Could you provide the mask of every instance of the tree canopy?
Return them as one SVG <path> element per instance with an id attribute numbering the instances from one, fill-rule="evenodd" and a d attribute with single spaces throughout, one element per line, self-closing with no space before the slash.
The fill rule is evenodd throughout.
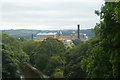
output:
<path id="1" fill-rule="evenodd" d="M 21 48 L 21 42 L 18 41 L 20 40 L 10 35 L 3 33 L 2 34 L 2 77 L 5 78 L 14 78 L 19 77 L 19 74 L 17 74 L 17 70 L 19 70 L 19 67 L 29 61 L 29 59 L 28 55 L 25 55 L 27 54 L 23 52 Z"/>

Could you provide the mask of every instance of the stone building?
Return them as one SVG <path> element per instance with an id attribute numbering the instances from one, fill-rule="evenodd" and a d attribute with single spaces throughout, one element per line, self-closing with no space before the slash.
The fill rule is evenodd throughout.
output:
<path id="1" fill-rule="evenodd" d="M 60 33 L 54 32 L 55 33 L 49 32 L 51 33 L 39 33 L 36 35 L 36 39 L 40 41 L 42 41 L 47 38 L 49 37 L 56 38 L 58 39 L 60 35 Z"/>
<path id="2" fill-rule="evenodd" d="M 40 41 L 44 41 L 43 40 L 49 37 L 55 38 L 62 41 L 65 45 L 69 45 L 72 44 L 72 40 L 79 39 L 77 37 L 77 33 L 73 32 L 73 33 L 70 34 L 72 35 L 63 35 L 62 32 L 49 32 L 47 33 L 39 33 L 36 35 L 36 39 Z M 88 36 L 86 34 L 80 33 L 80 39 L 86 41 L 84 40 L 88 40 Z"/>

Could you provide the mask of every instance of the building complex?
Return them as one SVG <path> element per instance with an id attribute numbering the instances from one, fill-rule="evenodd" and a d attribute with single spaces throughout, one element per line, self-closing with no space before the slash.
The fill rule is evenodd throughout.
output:
<path id="1" fill-rule="evenodd" d="M 79 33 L 80 32 L 79 29 L 79 24 L 78 27 L 78 33 L 72 32 L 70 35 L 63 35 L 62 32 L 53 32 L 43 33 L 39 33 L 36 35 L 36 39 L 40 41 L 44 41 L 43 40 L 48 38 L 49 37 L 55 38 L 62 41 L 64 44 L 72 44 L 72 40 L 79 39 L 84 41 L 88 40 L 88 36 L 87 35 L 83 33 Z"/>

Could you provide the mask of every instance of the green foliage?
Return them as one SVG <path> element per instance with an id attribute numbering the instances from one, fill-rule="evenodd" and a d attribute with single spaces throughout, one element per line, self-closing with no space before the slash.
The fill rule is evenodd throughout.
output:
<path id="1" fill-rule="evenodd" d="M 38 47 L 40 44 L 41 43 L 33 40 L 25 40 L 24 42 L 23 40 L 22 47 L 23 51 L 27 54 L 29 55 L 30 59 L 30 63 L 34 65 L 34 58 L 33 55 L 34 57 L 34 52 L 37 46 Z"/>
<path id="2" fill-rule="evenodd" d="M 45 40 L 41 42 L 39 42 L 31 40 L 26 40 L 22 38 L 18 39 L 10 35 L 6 34 L 0 34 L 1 35 L 3 35 L 3 39 L 0 35 L 0 38 L 2 38 L 2 43 L 3 65 L 3 78 L 17 77 L 16 71 L 21 67 L 28 62 L 30 57 L 30 63 L 45 73 L 49 76 L 53 78 L 103 78 L 119 78 L 120 76 L 120 45 L 119 47 L 120 41 L 120 2 L 111 2 L 113 3 L 107 2 L 106 1 L 104 6 L 102 6 L 101 11 L 97 11 L 97 9 L 95 12 L 101 19 L 100 23 L 97 23 L 94 29 L 95 34 L 96 36 L 89 40 L 84 43 L 77 39 L 72 41 L 76 46 L 71 48 L 71 46 L 67 46 L 67 51 L 66 49 L 62 42 L 56 39 L 52 38 L 48 38 Z"/>
<path id="3" fill-rule="evenodd" d="M 5 78 L 12 78 L 17 77 L 16 71 L 17 71 L 19 61 L 17 59 L 13 58 L 13 51 L 10 50 L 12 49 L 8 48 L 10 47 L 4 44 L 2 46 L 2 77 Z"/>
<path id="4" fill-rule="evenodd" d="M 35 67 L 36 67 L 44 72 L 50 76 L 54 75 L 53 74 L 54 71 L 55 73 L 55 69 L 58 68 L 64 70 L 60 67 L 63 67 L 64 61 L 64 53 L 66 49 L 65 48 L 65 47 L 62 42 L 56 39 L 52 38 L 47 38 L 47 39 L 41 42 L 40 45 L 38 45 L 34 51 L 34 57 Z"/>
<path id="5" fill-rule="evenodd" d="M 96 25 L 93 31 L 94 31 L 95 35 L 98 36 L 100 35 L 100 28 L 101 24 L 100 23 L 96 23 Z"/>
<path id="6" fill-rule="evenodd" d="M 55 72 L 54 72 L 52 77 L 55 78 L 64 78 L 63 71 L 61 71 L 58 69 L 57 68 Z"/>
<path id="7" fill-rule="evenodd" d="M 95 10 L 95 14 L 99 16 L 100 14 L 101 13 L 97 10 Z"/>
<path id="8" fill-rule="evenodd" d="M 34 62 L 35 62 L 34 66 L 39 69 L 43 71 L 45 68 L 49 60 L 48 58 L 50 57 L 46 54 L 36 53 L 34 55 Z"/>
<path id="9" fill-rule="evenodd" d="M 114 9 L 115 16 L 112 18 L 117 21 L 116 22 L 120 23 L 120 2 L 115 3 L 116 5 L 116 7 Z"/>
<path id="10" fill-rule="evenodd" d="M 3 66 L 2 70 L 3 78 L 14 78 L 19 77 L 19 76 L 16 71 L 21 67 L 19 66 L 24 66 L 25 63 L 29 61 L 29 59 L 28 55 L 25 55 L 27 54 L 23 52 L 21 48 L 21 42 L 19 41 L 20 40 L 10 35 L 3 33 L 2 34 L 2 66 Z"/>
<path id="11" fill-rule="evenodd" d="M 67 45 L 66 48 L 67 50 L 72 49 L 72 45 Z"/>
<path id="12" fill-rule="evenodd" d="M 116 19 L 114 21 L 113 16 L 114 18 L 116 14 L 118 18 L 120 18 L 120 16 L 118 16 L 114 10 L 115 10 L 115 9 L 120 7 L 120 2 L 115 2 L 117 3 L 106 3 L 104 7 L 103 6 L 103 10 L 106 9 L 107 9 L 106 13 L 105 11 L 103 17 L 104 18 L 103 23 L 104 21 L 104 25 L 101 26 L 101 31 L 102 29 L 100 37 L 102 38 L 101 45 L 106 54 L 110 54 L 107 56 L 109 57 L 108 62 L 109 64 L 110 62 L 112 69 L 111 67 L 112 72 L 110 71 L 107 72 L 111 73 L 110 72 L 112 73 L 110 75 L 104 74 L 107 75 L 108 77 L 112 77 L 116 78 L 119 77 L 120 73 L 118 72 L 119 70 L 120 72 L 120 68 L 117 66 L 120 66 L 119 64 L 120 62 L 118 57 L 116 56 L 119 56 L 120 50 L 120 45 L 119 47 L 120 39 L 120 33 L 119 29 L 120 31 L 120 26 L 119 19 Z M 112 62 L 116 61 L 115 62 L 115 63 Z M 116 69 L 118 70 L 117 72 Z M 119 13 L 119 10 L 118 11 Z"/>
<path id="13" fill-rule="evenodd" d="M 64 76 L 67 78 L 85 78 L 87 75 L 85 71 L 82 71 L 84 70 L 80 67 L 82 66 L 80 63 L 83 58 L 87 56 L 88 44 L 86 43 L 87 44 L 82 44 L 76 47 L 75 47 L 68 52 L 66 54 L 66 61 L 64 71 Z"/>
<path id="14" fill-rule="evenodd" d="M 120 3 L 120 2 L 116 3 L 118 2 L 114 3 L 107 2 L 104 4 L 106 5 L 101 8 L 101 15 L 102 13 L 101 18 L 104 20 L 99 23 L 101 24 L 97 24 L 95 28 L 96 35 L 97 36 L 93 38 L 93 39 L 89 41 L 90 45 L 90 47 L 88 51 L 88 57 L 85 58 L 81 60 L 82 69 L 87 72 L 88 76 L 86 77 L 91 78 L 119 78 L 120 76 L 120 57 L 118 57 L 120 52 L 120 45 L 119 47 L 120 39 L 120 33 L 119 29 L 120 31 L 120 26 L 119 19 L 115 18 L 118 17 L 120 18 L 116 13 L 116 12 L 120 12 L 118 11 L 115 12 L 116 8 L 118 8 L 118 7 Z M 116 15 L 118 16 L 115 16 Z"/>
<path id="15" fill-rule="evenodd" d="M 75 46 L 77 46 L 83 43 L 80 39 L 74 39 L 76 40 L 72 40 Z"/>
<path id="16" fill-rule="evenodd" d="M 63 67 L 65 62 L 66 61 L 62 60 L 60 56 L 52 56 L 49 61 L 49 63 L 48 63 L 46 68 L 45 71 L 48 75 L 54 74 L 54 77 L 56 74 L 56 77 L 59 73 L 60 71 L 60 74 L 61 74 L 60 70 L 61 71 L 63 71 Z M 57 69 L 57 70 L 56 71 L 56 69 Z M 57 74 L 57 72 L 58 72 L 58 73 Z"/>

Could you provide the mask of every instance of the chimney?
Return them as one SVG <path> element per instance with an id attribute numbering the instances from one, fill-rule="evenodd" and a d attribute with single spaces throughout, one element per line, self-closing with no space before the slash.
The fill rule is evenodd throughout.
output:
<path id="1" fill-rule="evenodd" d="M 31 38 L 33 41 L 33 37 L 34 37 L 32 33 L 32 38 Z"/>
<path id="2" fill-rule="evenodd" d="M 80 39 L 80 25 L 78 23 L 77 27 L 78 25 L 78 39 Z"/>

